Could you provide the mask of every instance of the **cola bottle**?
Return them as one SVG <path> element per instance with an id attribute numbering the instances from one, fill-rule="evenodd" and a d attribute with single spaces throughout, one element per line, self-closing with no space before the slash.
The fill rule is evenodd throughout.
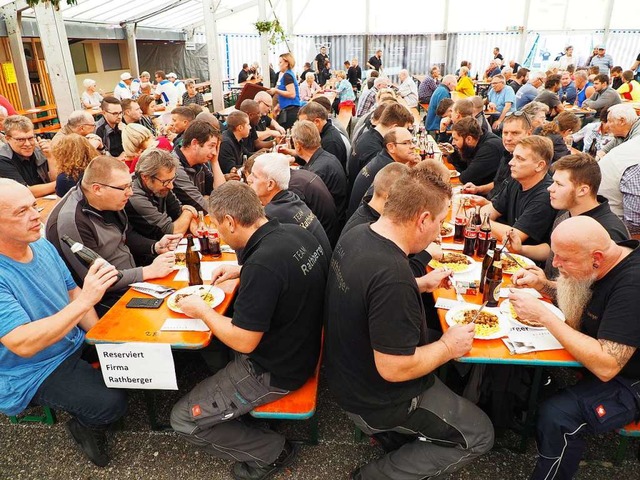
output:
<path id="1" fill-rule="evenodd" d="M 491 234 L 491 226 L 490 221 L 489 214 L 485 214 L 479 229 L 477 241 L 476 252 L 477 256 L 481 257 L 485 255 L 487 251 L 489 244 L 489 238 Z"/>
<path id="2" fill-rule="evenodd" d="M 470 256 L 473 256 L 475 252 L 475 246 L 478 234 L 477 225 L 475 221 L 475 214 L 465 227 L 464 230 L 464 239 L 463 254 Z"/>

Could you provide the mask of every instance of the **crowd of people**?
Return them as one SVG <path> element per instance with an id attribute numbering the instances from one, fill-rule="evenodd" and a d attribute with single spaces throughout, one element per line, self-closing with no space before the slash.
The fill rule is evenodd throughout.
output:
<path id="1" fill-rule="evenodd" d="M 83 103 L 51 141 L 36 138 L 31 120 L 0 107 L 0 380 L 0 411 L 13 416 L 31 405 L 54 406 L 72 414 L 66 428 L 94 465 L 107 466 L 106 431 L 126 413 L 126 392 L 105 387 L 100 372 L 89 365 L 83 336 L 121 297 L 133 282 L 166 277 L 174 270 L 176 245 L 185 233 L 196 232 L 199 213 L 208 214 L 223 240 L 238 253 L 238 266 L 224 265 L 213 273 L 212 282 L 240 280 L 231 316 L 220 315 L 195 294 L 179 301 L 184 314 L 204 320 L 226 354 L 225 361 L 172 408 L 170 425 L 186 440 L 217 457 L 232 460 L 235 479 L 263 479 L 293 462 L 297 450 L 283 435 L 242 421 L 245 414 L 302 386 L 316 368 L 324 335 L 326 375 L 333 395 L 355 425 L 380 443 L 386 454 L 352 471 L 350 479 L 430 478 L 455 471 L 493 448 L 493 418 L 438 379 L 437 369 L 472 349 L 474 324 L 439 330 L 431 292 L 451 286 L 451 269 L 426 270 L 429 262 L 442 256 L 439 234 L 452 200 L 449 169 L 436 159 L 421 160 L 416 143 L 424 130 L 440 139 L 444 159 L 459 171 L 463 189 L 490 219 L 492 236 L 539 264 L 513 274 L 509 299 L 518 316 L 544 325 L 585 368 L 582 380 L 542 404 L 537 427 L 538 460 L 531 478 L 574 478 L 588 434 L 612 430 L 640 417 L 640 329 L 635 318 L 640 310 L 640 251 L 637 237 L 640 232 L 640 119 L 628 99 L 640 91 L 630 69 L 619 72 L 601 45 L 585 67 L 575 67 L 570 46 L 548 72 L 532 72 L 511 60 L 508 67 L 497 47 L 485 73 L 489 89 L 485 98 L 476 94 L 469 61 L 444 77 L 435 65 L 418 86 L 407 70 L 400 71 L 397 87 L 384 75 L 380 49 L 366 63 L 375 73 L 365 80 L 356 58 L 334 73 L 325 46 L 298 77 L 292 53 L 279 55 L 276 85 L 245 101 L 222 122 L 205 108 L 193 84 L 157 70 L 154 85 L 146 71 L 137 80 L 125 73 L 111 95 L 101 96 L 92 80 L 85 81 Z M 349 131 L 333 118 L 334 106 L 318 89 L 334 76 L 337 105 L 354 108 Z M 91 248 L 104 259 L 87 268 L 62 239 L 67 236 Z M 42 229 L 36 198 L 55 193 L 61 197 Z M 567 319 L 565 323 L 519 287 L 533 288 L 558 305 Z M 165 126 L 152 114 L 159 105 L 171 118 Z M 415 121 L 419 103 L 427 108 L 423 120 Z M 245 64 L 238 81 L 253 74 Z M 613 77 L 624 83 L 613 90 Z"/>

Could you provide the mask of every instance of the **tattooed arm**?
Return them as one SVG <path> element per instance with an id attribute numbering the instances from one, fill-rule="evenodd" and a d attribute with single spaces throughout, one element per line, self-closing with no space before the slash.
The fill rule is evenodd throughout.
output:
<path id="1" fill-rule="evenodd" d="M 599 339 L 599 342 L 603 351 L 604 352 L 613 358 L 614 358 L 620 370 L 623 368 L 634 353 L 637 348 L 626 345 L 607 340 Z"/>

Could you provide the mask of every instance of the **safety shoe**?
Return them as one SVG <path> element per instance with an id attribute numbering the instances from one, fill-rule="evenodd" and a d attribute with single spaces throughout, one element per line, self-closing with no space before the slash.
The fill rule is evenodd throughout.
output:
<path id="1" fill-rule="evenodd" d="M 234 480 L 263 480 L 268 478 L 283 468 L 291 464 L 295 458 L 296 454 L 296 450 L 293 444 L 286 440 L 283 449 L 274 463 L 261 467 L 253 466 L 243 462 L 236 462 L 233 469 L 232 473 Z"/>
<path id="2" fill-rule="evenodd" d="M 66 423 L 66 428 L 75 441 L 80 447 L 89 460 L 97 466 L 102 467 L 106 467 L 110 459 L 107 452 L 106 428 L 92 428 L 83 426 L 76 418 L 73 418 Z"/>

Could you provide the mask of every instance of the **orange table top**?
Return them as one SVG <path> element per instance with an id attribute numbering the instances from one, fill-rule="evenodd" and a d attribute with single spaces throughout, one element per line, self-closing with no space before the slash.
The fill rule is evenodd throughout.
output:
<path id="1" fill-rule="evenodd" d="M 464 356 L 457 360 L 461 362 L 468 363 L 516 364 L 542 366 L 581 366 L 570 353 L 563 349 L 528 353 L 524 354 L 511 354 L 501 339 L 487 340 L 474 339 L 472 349 Z M 456 293 L 454 289 L 439 289 L 433 292 L 436 301 L 440 298 L 456 299 Z M 482 305 L 482 294 L 472 295 L 463 295 L 465 302 Z M 445 319 L 447 310 L 438 308 L 438 315 L 444 333 L 449 327 Z M 447 244 L 454 243 L 452 237 L 443 239 L 442 248 L 446 250 Z M 505 275 L 503 279 L 503 285 L 510 283 L 510 275 Z M 451 183 L 458 183 L 458 178 L 454 178 Z M 453 168 L 449 163 L 444 162 L 449 168 Z M 473 257 L 477 261 L 483 261 L 478 257 Z"/>
<path id="2" fill-rule="evenodd" d="M 38 106 L 33 108 L 20 110 L 16 112 L 21 115 L 25 115 L 36 114 L 46 112 L 52 110 L 57 110 L 57 108 L 55 104 L 46 104 L 48 105 Z"/>
<path id="3" fill-rule="evenodd" d="M 200 349 L 205 347 L 211 342 L 212 332 L 174 331 L 159 331 L 166 318 L 188 318 L 187 316 L 171 311 L 167 305 L 166 298 L 159 309 L 130 309 L 125 306 L 131 298 L 137 297 L 152 298 L 145 294 L 129 289 L 86 335 L 86 341 L 91 344 L 102 343 L 144 342 L 153 343 L 169 343 L 175 349 Z M 219 313 L 224 314 L 228 308 L 238 287 L 239 280 L 230 280 L 217 285 L 225 292 L 225 300 L 214 309 Z M 173 280 L 178 270 L 163 279 L 149 280 L 150 283 L 160 284 L 178 289 L 188 286 L 188 282 L 177 282 Z M 236 260 L 235 254 L 224 253 L 220 261 L 231 261 Z M 210 256 L 203 256 L 203 261 L 214 261 Z"/>

